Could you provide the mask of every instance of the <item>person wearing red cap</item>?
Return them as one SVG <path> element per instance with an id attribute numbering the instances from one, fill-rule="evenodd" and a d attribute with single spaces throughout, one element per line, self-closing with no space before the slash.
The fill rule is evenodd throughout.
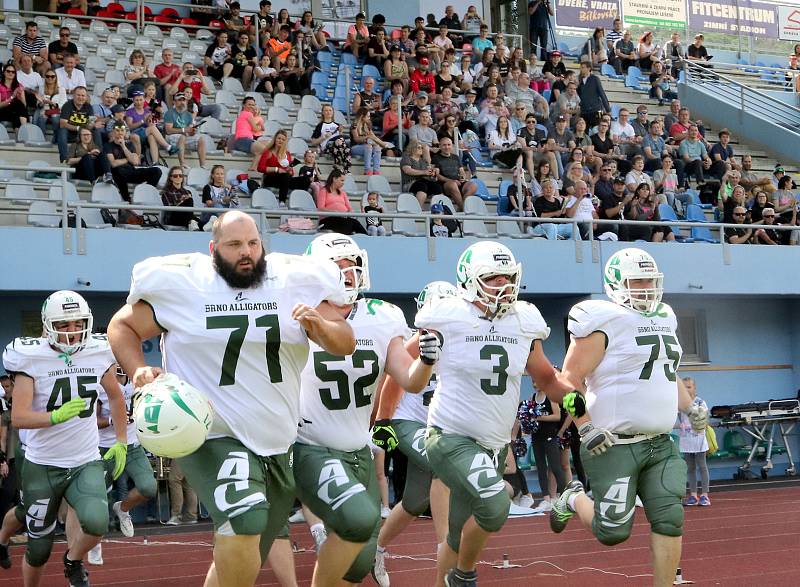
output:
<path id="1" fill-rule="evenodd" d="M 544 64 L 542 68 L 542 72 L 546 79 L 550 81 L 551 85 L 559 78 L 563 78 L 566 73 L 566 67 L 561 59 L 561 52 L 557 50 L 550 53 L 550 59 L 546 62 Z"/>
<path id="2" fill-rule="evenodd" d="M 422 91 L 427 92 L 430 100 L 432 101 L 436 98 L 435 93 L 436 88 L 435 83 L 435 78 L 433 74 L 429 69 L 429 59 L 425 57 L 418 58 L 418 67 L 410 74 L 410 90 L 415 93 Z"/>

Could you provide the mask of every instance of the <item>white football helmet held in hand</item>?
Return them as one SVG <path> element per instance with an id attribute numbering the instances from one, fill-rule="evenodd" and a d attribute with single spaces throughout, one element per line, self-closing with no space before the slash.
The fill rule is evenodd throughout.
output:
<path id="1" fill-rule="evenodd" d="M 479 302 L 487 307 L 488 313 L 492 318 L 502 316 L 512 308 L 517 300 L 521 283 L 522 267 L 515 259 L 510 249 L 504 245 L 493 241 L 480 241 L 469 246 L 460 256 L 457 266 L 457 285 L 459 293 L 466 301 Z M 503 275 L 509 277 L 509 282 L 499 287 L 494 287 L 487 284 L 488 279 L 498 275 Z"/>
<path id="2" fill-rule="evenodd" d="M 663 273 L 659 272 L 654 258 L 646 251 L 636 248 L 625 248 L 613 254 L 605 266 L 604 275 L 604 285 L 606 293 L 611 300 L 617 304 L 645 314 L 651 314 L 657 311 L 663 295 Z M 634 280 L 650 280 L 650 287 L 630 283 Z"/>
<path id="3" fill-rule="evenodd" d="M 83 296 L 73 291 L 67 290 L 61 290 L 53 293 L 46 299 L 42 307 L 41 317 L 45 333 L 49 344 L 67 354 L 74 354 L 84 347 L 91 337 L 93 326 L 93 318 L 91 310 Z M 78 321 L 83 320 L 83 328 L 76 331 L 67 332 L 57 330 L 57 324 L 63 322 Z M 78 335 L 78 341 L 70 343 L 68 339 Z"/>
<path id="4" fill-rule="evenodd" d="M 336 233 L 328 233 L 316 237 L 307 247 L 305 254 L 315 257 L 328 259 L 335 262 L 342 260 L 348 260 L 354 263 L 354 266 L 346 269 L 341 269 L 345 281 L 350 281 L 351 285 L 346 285 L 347 299 L 346 304 L 353 304 L 360 294 L 370 288 L 367 251 L 359 247 L 351 237 Z"/>
<path id="5" fill-rule="evenodd" d="M 427 284 L 414 299 L 417 305 L 417 310 L 421 309 L 424 304 L 434 300 L 442 299 L 448 297 L 454 297 L 458 295 L 458 292 L 455 286 L 448 282 L 444 281 L 434 281 Z"/>

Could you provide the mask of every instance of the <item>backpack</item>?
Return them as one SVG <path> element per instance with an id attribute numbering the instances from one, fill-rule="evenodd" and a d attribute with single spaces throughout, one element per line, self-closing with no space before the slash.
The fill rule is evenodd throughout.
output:
<path id="1" fill-rule="evenodd" d="M 461 222 L 456 219 L 453 212 L 448 205 L 442 203 L 443 207 L 445 216 L 451 216 L 451 218 L 446 218 L 442 220 L 443 224 L 447 227 L 449 232 L 451 236 L 456 236 L 456 232 L 458 236 L 463 237 L 463 234 Z"/>

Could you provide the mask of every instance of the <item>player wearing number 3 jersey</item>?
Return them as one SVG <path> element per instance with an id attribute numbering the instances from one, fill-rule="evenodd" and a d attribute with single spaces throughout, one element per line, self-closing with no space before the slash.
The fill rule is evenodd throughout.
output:
<path id="1" fill-rule="evenodd" d="M 135 266 L 128 303 L 114 316 L 108 328 L 114 354 L 137 388 L 153 380 L 162 370 L 146 366 L 140 342 L 161 334 L 164 369 L 207 394 L 216 415 L 207 441 L 194 453 L 179 460 L 187 479 L 211 514 L 215 529 L 214 561 L 204 584 L 208 587 L 251 587 L 274 539 L 284 525 L 294 499 L 294 482 L 291 468 L 292 446 L 296 437 L 299 414 L 300 374 L 306 363 L 310 339 L 332 354 L 349 355 L 356 345 L 351 328 L 328 302 L 344 303 L 345 291 L 340 272 L 332 262 L 275 253 L 266 256 L 253 218 L 236 210 L 221 215 L 214 223 L 209 255 L 193 254 L 148 259 Z"/>
<path id="2" fill-rule="evenodd" d="M 456 274 L 459 297 L 442 299 L 423 305 L 414 321 L 418 328 L 437 332 L 443 341 L 441 359 L 437 369 L 438 384 L 429 409 L 426 451 L 432 470 L 450 489 L 449 526 L 446 542 L 439 547 L 437 585 L 467 586 L 476 585 L 476 564 L 489 535 L 500 530 L 507 519 L 510 503 L 503 479 L 506 452 L 519 401 L 521 376 L 527 371 L 539 388 L 551 393 L 561 390 L 555 371 L 543 352 L 542 345 L 550 331 L 535 305 L 517 300 L 522 270 L 509 249 L 500 243 L 482 241 L 469 246 L 459 258 Z"/>
<path id="3" fill-rule="evenodd" d="M 105 337 L 92 334 L 92 313 L 83 297 L 72 291 L 58 291 L 47 298 L 42 309 L 42 317 L 46 338 L 17 338 L 7 346 L 3 355 L 4 368 L 15 377 L 13 423 L 19 429 L 27 429 L 25 460 L 22 470 L 22 489 L 29 540 L 22 569 L 25 587 L 37 587 L 41 583 L 44 566 L 50 555 L 59 507 L 63 499 L 74 509 L 81 528 L 78 536 L 70 536 L 70 546 L 64 556 L 65 573 L 72 587 L 89 587 L 88 574 L 81 563 L 86 553 L 97 544 L 108 529 L 108 514 L 103 466 L 98 449 L 98 431 L 95 418 L 95 405 L 101 388 L 107 395 L 112 413 L 120 420 L 115 426 L 109 457 L 114 461 L 114 478 L 118 477 L 126 464 L 125 407 L 121 391 L 114 377 L 114 358 Z"/>
<path id="4" fill-rule="evenodd" d="M 587 498 L 579 481 L 571 482 L 553 505 L 550 523 L 555 532 L 561 532 L 574 512 L 604 545 L 613 545 L 626 540 L 632 530 L 636 495 L 641 498 L 651 529 L 651 547 L 653 555 L 653 583 L 659 587 L 672 585 L 680 558 L 683 512 L 681 501 L 686 485 L 686 466 L 669 434 L 673 426 L 679 409 L 688 410 L 692 403 L 677 374 L 682 352 L 676 335 L 677 321 L 672 309 L 662 301 L 663 277 L 651 255 L 641 249 L 629 248 L 616 252 L 609 260 L 604 271 L 605 289 L 611 301 L 594 300 L 578 303 L 569 313 L 568 324 L 571 340 L 563 368 L 562 379 L 576 390 L 565 398 L 564 405 L 576 418 L 581 436 L 581 458 L 592 485 L 594 500 Z"/>
<path id="5" fill-rule="evenodd" d="M 370 420 L 375 392 L 380 378 L 387 373 L 409 390 L 419 392 L 427 383 L 438 355 L 439 343 L 434 335 L 420 341 L 420 359 L 414 359 L 402 344 L 408 330 L 402 311 L 390 303 L 358 296 L 369 288 L 368 255 L 350 237 L 334 233 L 316 237 L 306 252 L 312 257 L 330 259 L 340 267 L 348 294 L 347 303 L 336 308 L 352 327 L 356 338 L 356 350 L 350 357 L 328 352 L 314 344 L 302 377 L 300 424 L 295 451 L 294 473 L 300 500 L 327 525 L 328 537 L 320 549 L 312 583 L 315 587 L 338 586 L 342 580 L 358 585 L 372 568 L 380 520 L 380 497 L 370 447 Z"/>

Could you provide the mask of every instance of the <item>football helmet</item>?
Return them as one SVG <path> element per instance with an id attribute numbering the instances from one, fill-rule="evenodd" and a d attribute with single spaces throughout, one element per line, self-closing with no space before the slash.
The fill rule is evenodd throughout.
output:
<path id="1" fill-rule="evenodd" d="M 67 290 L 61 290 L 51 294 L 45 301 L 42 308 L 41 316 L 46 338 L 50 345 L 65 353 L 70 354 L 76 353 L 86 345 L 90 338 L 93 327 L 93 318 L 91 310 L 83 296 L 73 291 Z M 59 337 L 65 334 L 56 329 L 56 324 L 60 322 L 81 320 L 85 323 L 83 329 L 70 333 L 72 335 L 80 335 L 77 343 L 60 342 Z"/>
<path id="2" fill-rule="evenodd" d="M 646 251 L 636 248 L 625 248 L 613 254 L 606 264 L 604 272 L 604 286 L 606 294 L 615 303 L 641 313 L 648 314 L 655 312 L 662 299 L 663 291 L 663 273 L 659 272 L 654 258 Z M 644 288 L 634 288 L 630 287 L 630 280 L 647 279 L 652 281 L 652 286 Z"/>
<path id="3" fill-rule="evenodd" d="M 479 241 L 469 246 L 462 254 L 457 262 L 456 281 L 459 294 L 468 301 L 481 303 L 486 306 L 491 317 L 498 317 L 503 315 L 513 307 L 517 299 L 521 282 L 522 268 L 521 264 L 517 263 L 510 249 L 504 245 L 494 241 Z M 502 274 L 509 278 L 509 283 L 499 287 L 493 287 L 486 284 L 487 278 Z"/>
<path id="4" fill-rule="evenodd" d="M 353 304 L 360 293 L 368 290 L 370 286 L 367 251 L 360 248 L 354 240 L 348 236 L 336 233 L 328 233 L 316 237 L 308 246 L 306 254 L 314 257 L 328 259 L 335 262 L 345 259 L 351 261 L 356 265 L 346 269 L 341 269 L 344 280 L 348 277 L 348 273 L 352 274 L 353 286 L 345 286 L 347 294 L 346 304 Z"/>
<path id="5" fill-rule="evenodd" d="M 432 300 L 436 300 L 448 297 L 453 297 L 458 295 L 458 292 L 455 286 L 448 282 L 444 281 L 434 281 L 427 284 L 420 292 L 418 296 L 414 298 L 417 305 L 417 310 L 421 309 L 424 304 Z"/>

